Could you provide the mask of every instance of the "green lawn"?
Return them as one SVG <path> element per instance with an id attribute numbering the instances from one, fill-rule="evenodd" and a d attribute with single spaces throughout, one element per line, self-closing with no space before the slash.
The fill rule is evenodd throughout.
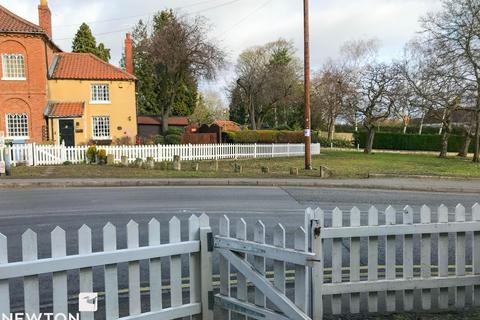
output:
<path id="1" fill-rule="evenodd" d="M 371 155 L 356 152 L 334 151 L 325 150 L 320 156 L 313 157 L 314 171 L 303 171 L 303 158 L 299 157 L 293 158 L 259 159 L 219 161 L 219 171 L 214 171 L 214 161 L 199 162 L 200 171 L 196 172 L 192 170 L 193 162 L 183 162 L 183 172 L 165 170 L 164 165 L 159 164 L 155 170 L 148 170 L 137 168 L 114 166 L 72 165 L 49 167 L 21 167 L 13 168 L 12 173 L 14 178 L 58 178 L 62 177 L 81 178 L 113 177 L 120 178 L 171 178 L 204 177 L 208 178 L 241 177 L 290 177 L 290 167 L 300 168 L 299 177 L 311 178 L 319 176 L 319 169 L 321 165 L 326 166 L 334 172 L 334 178 L 366 178 L 371 174 L 425 175 L 461 177 L 480 177 L 480 165 L 474 164 L 468 159 L 453 157 L 446 159 L 441 159 L 433 155 L 380 153 Z M 242 165 L 244 173 L 234 173 L 235 163 Z M 269 167 L 270 173 L 261 173 L 261 166 Z"/>

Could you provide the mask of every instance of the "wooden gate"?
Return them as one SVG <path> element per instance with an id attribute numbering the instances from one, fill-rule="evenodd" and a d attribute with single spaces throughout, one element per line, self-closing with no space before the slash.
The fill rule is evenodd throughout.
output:
<path id="1" fill-rule="evenodd" d="M 220 271 L 220 294 L 215 295 L 215 306 L 219 308 L 220 319 L 231 319 L 233 314 L 238 314 L 239 319 L 270 319 L 274 320 L 293 319 L 304 320 L 313 319 L 308 315 L 312 314 L 310 300 L 313 294 L 309 279 L 312 270 L 318 269 L 320 263 L 315 254 L 309 251 L 308 230 L 311 230 L 311 219 L 305 220 L 305 226 L 299 227 L 294 234 L 293 249 L 286 248 L 286 234 L 285 229 L 280 223 L 273 228 L 273 244 L 266 244 L 265 226 L 261 221 L 257 221 L 253 228 L 253 241 L 247 240 L 247 223 L 241 218 L 236 225 L 235 236 L 231 237 L 230 222 L 229 218 L 225 216 L 220 219 L 220 233 L 214 240 L 215 249 L 220 255 L 219 265 Z M 273 272 L 266 273 L 266 265 L 273 266 Z M 293 271 L 287 271 L 287 267 L 293 267 Z M 237 290 L 231 290 L 234 283 Z"/>

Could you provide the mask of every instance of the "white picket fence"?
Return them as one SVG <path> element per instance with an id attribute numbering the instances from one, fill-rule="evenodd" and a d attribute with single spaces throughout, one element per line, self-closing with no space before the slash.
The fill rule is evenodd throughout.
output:
<path id="1" fill-rule="evenodd" d="M 53 313 L 75 312 L 75 305 L 68 305 L 68 288 L 67 273 L 78 272 L 81 292 L 93 291 L 92 267 L 103 266 L 104 278 L 103 288 L 106 319 L 116 319 L 125 315 L 119 313 L 119 281 L 121 269 L 117 264 L 128 263 L 128 319 L 174 319 L 191 316 L 195 319 L 213 320 L 213 306 L 219 319 L 230 319 L 236 314 L 238 319 L 261 319 L 284 320 L 288 319 L 319 320 L 325 315 L 439 311 L 457 309 L 461 310 L 469 306 L 480 306 L 480 205 L 476 204 L 468 215 L 463 205 L 458 205 L 452 213 L 442 204 L 433 215 L 429 207 L 423 206 L 416 215 L 410 206 L 397 213 L 392 206 L 380 213 L 374 206 L 364 213 L 356 208 L 344 213 L 337 208 L 327 215 L 320 209 L 306 209 L 303 225 L 296 229 L 291 238 L 282 225 L 266 226 L 260 221 L 253 224 L 253 239 L 247 239 L 247 223 L 242 219 L 231 221 L 225 216 L 220 219 L 219 235 L 214 237 L 211 232 L 209 219 L 206 215 L 191 217 L 188 222 L 188 240 L 182 239 L 179 219 L 174 217 L 169 222 L 169 243 L 160 243 L 160 223 L 154 219 L 148 224 L 148 246 L 139 246 L 139 225 L 132 221 L 126 227 L 127 249 L 117 249 L 117 229 L 109 222 L 103 229 L 103 252 L 92 252 L 92 231 L 85 225 L 78 232 L 78 255 L 67 255 L 65 231 L 57 227 L 51 234 L 52 257 L 38 260 L 37 234 L 30 229 L 22 235 L 23 262 L 8 262 L 7 238 L 0 234 L 0 315 L 12 311 L 9 302 L 10 280 L 23 277 L 25 313 L 38 314 L 40 307 L 39 275 L 52 274 L 53 298 Z M 219 253 L 219 294 L 213 295 L 212 250 Z M 148 287 L 141 287 L 140 261 L 147 261 L 149 270 Z M 141 292 L 149 294 L 150 310 L 141 310 Z M 168 258 L 169 281 L 162 283 L 165 261 Z M 182 282 L 182 266 L 188 262 L 189 277 Z M 93 319 L 92 313 L 84 313 L 82 319 Z M 293 239 L 293 249 L 286 248 L 289 239 Z M 274 237 L 266 236 L 270 230 Z"/>
<path id="2" fill-rule="evenodd" d="M 323 286 L 318 288 L 324 301 L 316 304 L 326 307 L 324 311 L 336 315 L 348 313 L 377 313 L 441 311 L 454 309 L 463 310 L 468 306 L 480 306 L 480 205 L 475 203 L 468 216 L 464 206 L 458 205 L 453 212 L 442 204 L 434 215 L 428 206 L 422 206 L 415 219 L 414 210 L 408 206 L 397 216 L 396 210 L 391 206 L 382 214 L 374 206 L 368 211 L 366 224 L 362 224 L 361 213 L 356 207 L 349 212 L 343 212 L 337 208 L 332 213 L 331 226 L 321 228 L 320 261 L 331 264 L 331 274 L 321 272 Z M 320 210 L 310 211 L 310 215 L 324 227 L 324 213 Z M 361 303 L 361 293 L 366 299 L 366 303 Z"/>
<path id="3" fill-rule="evenodd" d="M 22 312 L 10 310 L 9 280 L 22 277 L 24 290 L 24 313 L 30 315 L 40 315 L 41 301 L 46 293 L 40 291 L 39 275 L 52 274 L 53 302 L 52 313 L 64 315 L 76 314 L 78 309 L 69 304 L 67 273 L 76 270 L 78 274 L 80 292 L 92 293 L 94 288 L 93 267 L 104 266 L 104 296 L 99 298 L 104 302 L 106 320 L 120 318 L 119 293 L 119 282 L 120 270 L 117 264 L 128 263 L 128 305 L 129 315 L 126 319 L 175 319 L 203 314 L 209 315 L 208 301 L 202 301 L 202 297 L 208 297 L 212 282 L 211 253 L 208 249 L 208 236 L 211 232 L 208 215 L 193 216 L 188 220 L 188 240 L 181 241 L 181 221 L 174 216 L 169 222 L 169 243 L 161 243 L 159 221 L 152 219 L 148 225 L 148 246 L 139 247 L 139 225 L 131 220 L 126 227 L 127 249 L 117 249 L 117 228 L 109 222 L 103 229 L 103 252 L 92 252 L 92 230 L 84 224 L 78 231 L 78 255 L 67 255 L 66 234 L 64 230 L 58 227 L 51 232 L 51 258 L 38 259 L 37 233 L 28 229 L 22 236 L 22 253 L 23 261 L 8 263 L 7 238 L 0 233 L 0 319 L 4 315 L 9 316 L 11 312 Z M 140 261 L 148 261 L 150 310 L 142 314 L 141 292 Z M 187 303 L 183 302 L 182 263 L 182 256 L 188 256 L 189 284 L 189 298 Z M 169 284 L 162 283 L 162 263 L 163 259 L 169 259 Z M 81 312 L 81 319 L 94 320 L 94 312 Z M 169 303 L 165 306 L 165 293 L 169 293 Z"/>
<path id="4" fill-rule="evenodd" d="M 194 145 L 189 144 L 187 145 L 146 145 L 124 146 L 98 146 L 97 149 L 104 149 L 107 154 L 113 155 L 116 162 L 120 162 L 123 157 L 127 157 L 128 161 L 132 162 L 138 159 L 145 160 L 151 156 L 156 162 L 169 161 L 173 161 L 174 156 L 180 156 L 182 160 L 190 161 L 231 159 L 264 158 L 300 156 L 304 154 L 306 147 L 302 144 L 216 144 Z M 86 161 L 86 153 L 89 146 L 83 146 L 67 147 L 63 145 L 48 145 L 26 144 L 24 145 L 14 145 L 11 149 L 11 160 L 13 165 L 21 163 L 31 166 L 54 165 L 60 165 L 68 161 L 74 164 L 82 163 Z M 320 144 L 313 144 L 311 148 L 312 155 L 316 155 L 320 154 Z M 3 160 L 3 154 L 0 152 L 0 161 Z"/>

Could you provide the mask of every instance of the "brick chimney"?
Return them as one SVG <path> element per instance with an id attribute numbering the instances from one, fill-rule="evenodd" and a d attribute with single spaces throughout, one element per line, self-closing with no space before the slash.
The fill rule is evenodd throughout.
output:
<path id="1" fill-rule="evenodd" d="M 52 27 L 51 16 L 51 12 L 48 6 L 47 0 L 41 0 L 39 7 L 38 5 L 39 21 L 39 25 L 47 34 L 51 39 L 52 37 Z"/>
<path id="2" fill-rule="evenodd" d="M 125 42 L 125 66 L 126 72 L 133 75 L 134 74 L 133 55 L 133 42 L 131 38 L 131 34 L 127 32 Z"/>

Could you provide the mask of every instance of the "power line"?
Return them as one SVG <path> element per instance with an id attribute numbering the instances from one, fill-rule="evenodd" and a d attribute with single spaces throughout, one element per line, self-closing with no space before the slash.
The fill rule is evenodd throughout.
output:
<path id="1" fill-rule="evenodd" d="M 272 2 L 274 0 L 268 0 L 264 2 L 264 3 L 257 7 L 252 11 L 248 14 L 242 18 L 237 22 L 236 23 L 225 30 L 220 34 L 219 33 L 219 38 L 221 38 L 223 37 L 229 32 L 241 24 L 255 14 L 260 11 Z"/>
<path id="2" fill-rule="evenodd" d="M 122 20 L 126 20 L 132 18 L 136 18 L 141 17 L 148 16 L 152 14 L 152 12 L 147 12 L 149 13 L 145 13 L 136 15 L 127 16 L 116 18 L 101 20 L 89 21 L 85 23 L 90 24 L 95 24 L 109 22 Z M 209 3 L 221 1 L 219 0 L 205 0 L 207 1 L 202 1 L 188 5 L 173 8 L 175 9 L 173 10 L 180 10 L 197 6 Z M 76 24 L 62 25 L 56 26 L 54 27 L 59 28 L 77 26 L 81 26 L 81 22 Z M 218 7 L 222 6 L 227 4 L 222 4 L 218 6 Z M 205 11 L 210 9 L 208 7 Z M 215 7 L 212 8 L 216 8 L 217 6 Z M 202 12 L 203 10 L 199 11 Z"/>
<path id="3" fill-rule="evenodd" d="M 205 12 L 212 10 L 229 5 L 239 2 L 241 0 L 231 0 L 231 1 L 218 5 L 211 7 L 206 8 L 195 12 L 193 12 L 193 14 L 197 14 Z M 117 30 L 99 33 L 94 34 L 95 37 L 104 35 L 117 33 L 129 31 L 133 28 L 130 27 L 129 28 L 125 28 Z M 188 7 L 192 7 L 198 5 L 207 3 L 215 1 L 219 1 L 217 0 L 206 0 L 208 1 L 203 1 L 198 3 L 185 6 L 176 8 L 174 9 L 183 9 Z M 75 37 L 70 37 L 66 38 L 54 39 L 56 41 L 72 40 Z M 103 22 L 110 21 L 120 20 L 124 18 L 118 18 L 116 19 L 103 20 L 105 21 Z M 150 15 L 151 13 L 147 14 Z M 77 25 L 72 25 L 75 26 Z"/>

